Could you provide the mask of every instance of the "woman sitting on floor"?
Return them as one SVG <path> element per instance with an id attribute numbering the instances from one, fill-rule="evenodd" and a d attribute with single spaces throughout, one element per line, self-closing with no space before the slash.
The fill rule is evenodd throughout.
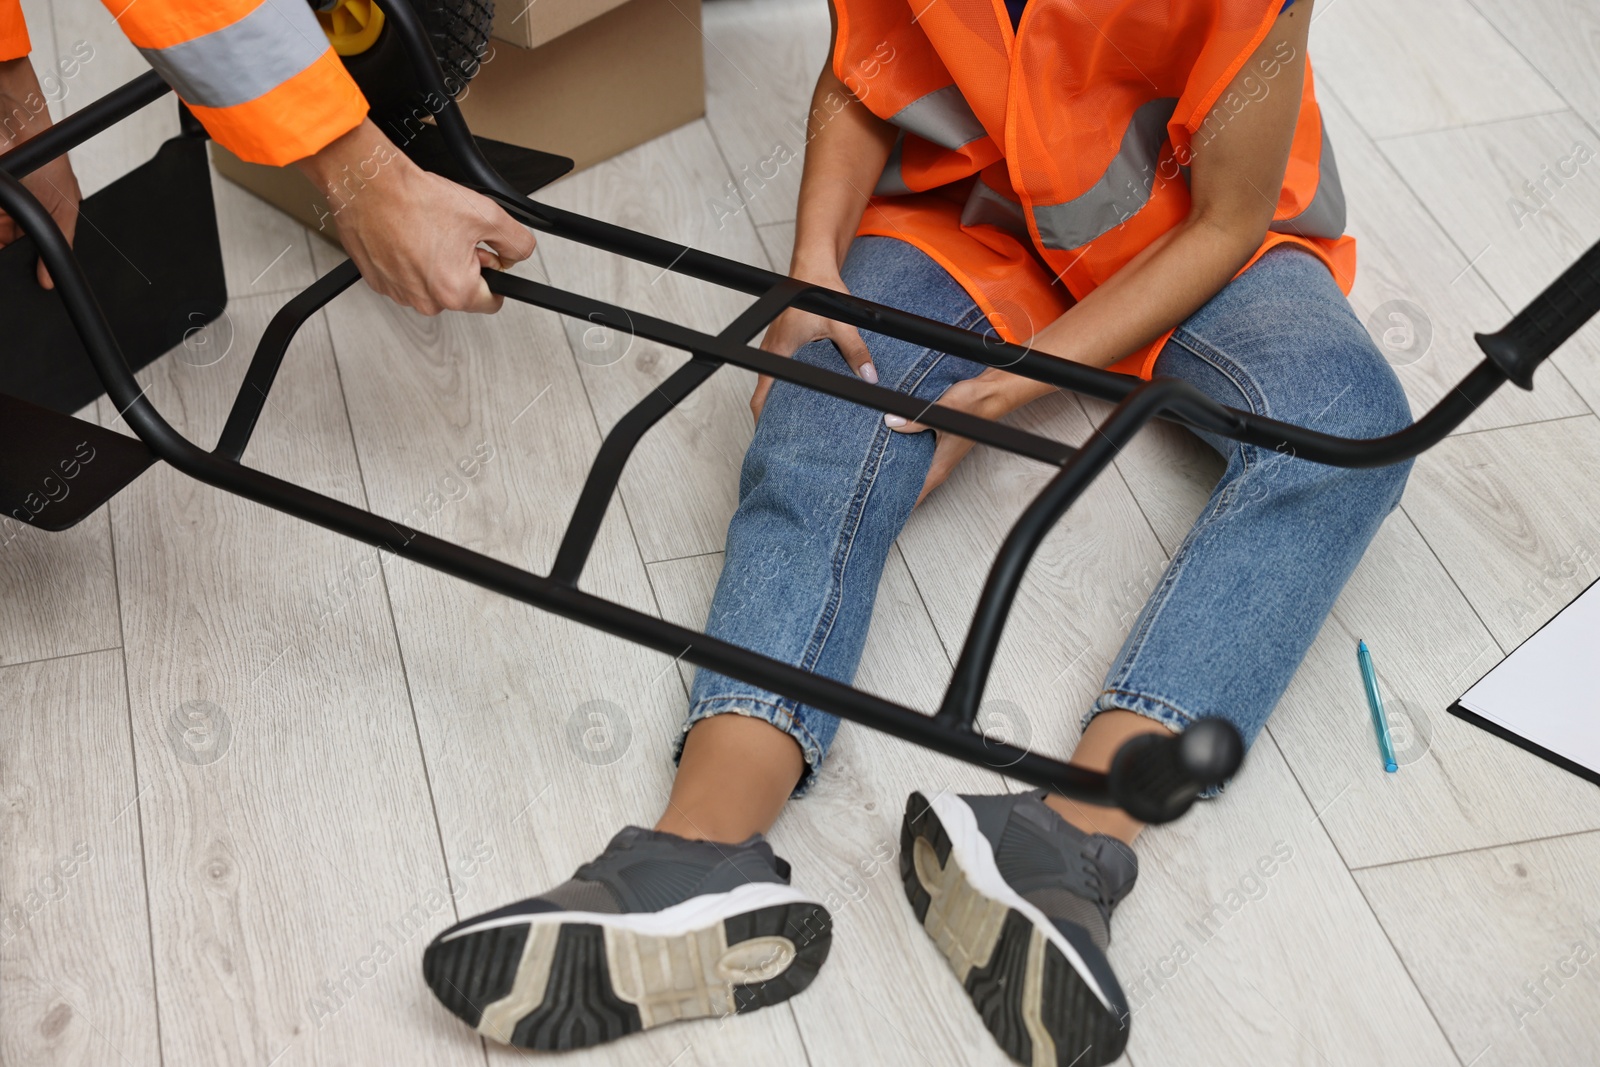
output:
<path id="1" fill-rule="evenodd" d="M 1355 271 L 1341 188 L 1305 61 L 1312 0 L 939 0 L 835 0 L 833 55 L 814 92 L 791 275 L 1098 368 L 1183 379 L 1223 404 L 1350 437 L 1384 436 L 1411 422 L 1397 379 L 1344 299 Z M 584 1046 L 679 1018 L 725 1014 L 777 1003 L 805 988 L 827 956 L 829 916 L 789 884 L 789 869 L 763 838 L 787 801 L 811 784 L 839 725 L 834 716 L 704 669 L 695 679 L 672 796 L 653 829 L 626 827 L 566 884 L 444 931 L 425 955 L 426 979 L 449 1008 L 492 1039 L 540 1050 Z M 1227 463 L 1210 499 L 1145 604 L 1085 718 L 1073 762 L 1100 771 L 1127 740 L 1222 716 L 1250 742 L 1258 735 L 1359 559 L 1401 494 L 1410 464 L 1371 470 L 1329 468 L 1202 433 Z M 1042 791 L 991 796 L 910 796 L 900 854 L 910 902 L 1001 1047 L 1020 1063 L 1087 1066 L 1116 1060 L 1127 1042 L 1130 1009 L 1105 956 L 1111 913 L 1135 883 L 1137 822 L 1119 810 L 1087 808 Z M 796 386 L 762 380 L 751 402 L 757 421 L 706 632 L 845 683 L 854 678 L 887 553 L 919 500 L 947 478 L 971 444 Z M 993 419 L 1053 390 L 1029 379 L 790 309 L 767 330 L 764 349 Z"/>

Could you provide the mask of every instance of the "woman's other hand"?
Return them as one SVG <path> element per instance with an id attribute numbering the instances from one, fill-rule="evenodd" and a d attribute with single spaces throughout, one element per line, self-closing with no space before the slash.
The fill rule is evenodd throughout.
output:
<path id="1" fill-rule="evenodd" d="M 997 420 L 1054 389 L 1028 378 L 991 368 L 978 376 L 952 385 L 935 403 L 939 405 L 986 419 Z M 937 487 L 945 481 L 973 447 L 974 441 L 947 432 L 935 430 L 937 438 L 933 461 L 917 501 L 919 505 Z M 887 413 L 883 418 L 886 425 L 900 434 L 926 432 L 930 427 Z"/>

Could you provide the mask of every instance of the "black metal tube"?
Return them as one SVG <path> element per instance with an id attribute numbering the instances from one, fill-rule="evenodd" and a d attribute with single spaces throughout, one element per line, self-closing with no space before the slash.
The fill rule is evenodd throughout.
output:
<path id="1" fill-rule="evenodd" d="M 353 261 L 347 259 L 281 306 L 263 333 L 214 451 L 218 455 L 234 461 L 241 459 L 275 380 L 288 346 L 306 320 L 359 279 L 360 275 Z"/>
<path id="2" fill-rule="evenodd" d="M 316 507 L 307 508 L 278 496 L 264 497 L 235 464 L 219 469 L 211 465 L 229 461 L 205 454 L 166 423 L 141 394 L 60 231 L 31 194 L 7 174 L 0 182 L 0 202 L 36 241 L 111 398 L 135 432 L 162 458 L 193 476 L 325 524 L 331 520 Z M 643 316 L 631 318 L 606 305 L 495 272 L 487 272 L 493 289 L 618 328 L 643 327 L 663 342 L 692 351 L 699 351 L 862 403 L 893 411 L 909 399 L 842 375 L 833 374 Z M 1391 461 L 1405 444 L 1419 450 L 1427 444 L 1418 438 L 1442 434 L 1463 418 L 1475 392 L 1487 396 L 1505 377 L 1486 363 L 1466 379 L 1457 395 L 1442 403 L 1418 426 L 1389 438 L 1355 444 L 1385 452 Z M 1241 436 L 1242 415 L 1194 395 L 1145 390 L 1138 406 L 1140 417 L 1166 406 L 1233 436 Z M 1008 428 L 933 408 L 927 412 L 899 412 L 951 430 L 983 441 Z M 959 717 L 976 702 L 988 664 L 980 664 L 978 686 L 971 667 L 983 657 L 976 653 L 966 659 L 966 672 L 958 682 L 958 700 L 946 704 Z M 1000 627 L 981 618 L 976 628 L 977 648 L 991 659 Z M 1008 554 L 1001 562 L 1009 568 L 1026 567 L 1027 548 Z M 374 516 L 366 516 L 395 540 L 396 526 Z M 803 690 L 774 686 L 804 700 Z M 371 538 L 341 523 L 339 527 L 354 536 Z M 830 709 L 850 717 L 847 707 L 835 704 Z M 1025 434 L 1019 451 L 1032 452 Z M 756 685 L 764 681 L 745 674 Z M 1353 444 L 1330 437 L 1341 446 Z M 994 442 L 1015 448 L 1015 442 Z"/>
<path id="3" fill-rule="evenodd" d="M 810 288 L 810 284 L 791 278 L 785 278 L 780 282 L 776 283 L 743 311 L 717 335 L 719 339 L 736 344 L 745 344 L 750 341 L 794 302 L 796 298 Z"/>
<path id="4" fill-rule="evenodd" d="M 483 188 L 525 205 L 529 203 L 483 157 L 452 95 L 446 86 L 439 60 L 427 31 L 408 0 L 398 0 L 385 6 L 386 22 L 396 29 L 425 95 L 443 102 L 434 115 L 435 121 L 453 155 L 465 174 Z"/>
<path id="5" fill-rule="evenodd" d="M 132 80 L 43 131 L 0 157 L 0 168 L 18 179 L 24 177 L 46 163 L 67 152 L 169 92 L 171 88 L 152 70 Z"/>
<path id="6" fill-rule="evenodd" d="M 991 568 L 951 680 L 936 718 L 956 729 L 971 730 L 1012 604 L 1028 566 L 1043 540 L 1064 513 L 1132 437 L 1162 409 L 1205 397 L 1193 385 L 1177 379 L 1157 378 L 1135 390 L 1110 415 L 1027 508 L 1011 529 Z"/>
<path id="7" fill-rule="evenodd" d="M 553 580 L 575 585 L 579 579 L 627 461 L 645 433 L 715 372 L 723 363 L 699 352 L 635 405 L 609 431 L 591 468 L 558 550 L 550 575 Z M 759 298 L 718 334 L 718 339 L 740 345 L 750 340 L 787 306 L 805 284 L 789 278 Z"/>
<path id="8" fill-rule="evenodd" d="M 1225 406 L 1203 396 L 1157 415 L 1190 428 L 1215 432 L 1274 451 L 1287 451 L 1309 461 L 1344 467 L 1381 466 L 1411 458 L 1437 443 L 1481 406 L 1506 378 L 1487 360 L 1472 371 L 1411 429 L 1369 440 L 1344 438 Z M 1118 403 L 1143 384 L 1138 378 L 1077 363 L 835 291 L 812 287 L 796 297 L 793 306 L 871 331 L 883 333 L 1099 399 Z M 737 290 L 754 293 L 764 291 L 784 276 L 526 200 L 500 197 L 507 209 L 537 229 Z"/>
<path id="9" fill-rule="evenodd" d="M 1368 439 L 1343 438 L 1225 406 L 1203 396 L 1157 415 L 1190 428 L 1215 432 L 1274 451 L 1287 451 L 1309 461 L 1344 467 L 1382 466 L 1416 456 L 1443 438 L 1481 406 L 1506 379 L 1487 359 L 1470 373 L 1414 426 L 1393 435 Z M 1143 384 L 1137 377 L 1083 365 L 821 287 L 811 287 L 793 301 L 797 308 L 1008 371 L 1078 393 L 1118 403 Z M 509 211 L 538 229 L 726 287 L 752 293 L 764 291 L 784 276 L 529 201 L 500 198 Z M 880 402 L 870 405 L 891 411 Z"/>
<path id="10" fill-rule="evenodd" d="M 1054 465 L 1065 462 L 1073 450 L 1068 445 L 1000 423 L 927 402 L 848 375 L 809 365 L 634 311 L 624 309 L 527 279 L 492 270 L 482 271 L 492 292 L 689 352 L 701 354 L 868 407 L 889 412 L 996 447 Z"/>
<path id="11" fill-rule="evenodd" d="M 1533 388 L 1533 375 L 1538 366 L 1600 310 L 1600 242 L 1597 242 L 1565 270 L 1508 323 L 1494 334 L 1475 334 L 1479 347 L 1516 384 L 1527 391 Z"/>
<path id="12" fill-rule="evenodd" d="M 626 463 L 645 433 L 722 365 L 719 361 L 696 356 L 678 369 L 619 419 L 606 436 L 591 467 L 557 552 L 550 575 L 553 580 L 570 585 L 578 582 Z"/>

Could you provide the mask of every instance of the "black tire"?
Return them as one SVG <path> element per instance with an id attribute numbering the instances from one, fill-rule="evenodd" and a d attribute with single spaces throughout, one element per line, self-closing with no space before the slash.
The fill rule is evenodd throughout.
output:
<path id="1" fill-rule="evenodd" d="M 494 0 L 421 0 L 417 7 L 430 36 L 446 77 L 446 89 L 456 97 L 476 75 L 482 63 L 489 53 L 489 41 L 495 9 Z"/>

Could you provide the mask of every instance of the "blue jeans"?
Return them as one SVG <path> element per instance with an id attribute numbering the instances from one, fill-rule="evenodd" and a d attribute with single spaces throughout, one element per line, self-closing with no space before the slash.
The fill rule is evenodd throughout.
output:
<path id="1" fill-rule="evenodd" d="M 1131 710 L 1178 729 L 1203 716 L 1228 719 L 1249 744 L 1258 735 L 1381 522 L 1399 501 L 1411 463 L 1369 470 L 1340 470 L 1201 433 L 1228 462 L 1207 504 L 1149 596 L 1083 721 L 1112 708 Z M 739 505 L 729 527 L 725 560 L 705 630 L 717 637 L 847 683 L 857 670 L 887 552 L 909 517 L 934 455 L 934 433 L 895 434 L 878 412 L 779 381 L 767 401 L 742 468 Z M 1159 353 L 1155 373 L 1188 381 L 1223 404 L 1345 436 L 1370 437 L 1394 432 L 1410 424 L 1409 406 L 1397 379 L 1319 260 L 1300 248 L 1282 247 L 1269 252 L 1186 321 Z M 943 269 L 913 245 L 886 237 L 858 237 L 843 264 L 843 279 L 854 294 L 965 328 L 986 328 L 983 313 Z M 835 716 L 703 668 L 696 675 L 684 731 L 703 718 L 729 712 L 761 718 L 795 737 L 808 765 L 797 792 L 809 785 L 840 724 Z M 984 366 L 863 330 L 882 385 L 931 401 Z M 852 373 L 830 341 L 805 345 L 793 358 L 845 374 Z"/>

